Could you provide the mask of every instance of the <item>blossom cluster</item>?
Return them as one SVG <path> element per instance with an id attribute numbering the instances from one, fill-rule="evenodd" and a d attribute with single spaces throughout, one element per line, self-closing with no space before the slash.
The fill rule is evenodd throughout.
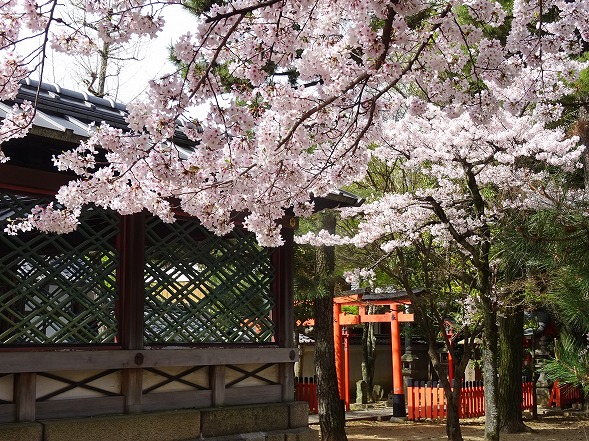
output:
<path id="1" fill-rule="evenodd" d="M 306 237 L 308 241 L 327 243 L 347 241 L 360 246 L 390 236 L 384 247 L 390 251 L 426 229 L 444 242 L 458 238 L 466 253 L 484 237 L 483 229 L 505 210 L 524 206 L 543 177 L 538 171 L 517 167 L 523 157 L 559 168 L 574 168 L 582 150 L 551 123 L 560 118 L 559 98 L 571 92 L 571 84 L 585 66 L 577 57 L 589 37 L 589 6 L 582 0 L 514 0 L 511 11 L 494 0 L 408 0 L 397 2 L 381 0 L 235 0 L 212 5 L 172 47 L 179 68 L 151 81 L 148 94 L 128 106 L 129 132 L 101 126 L 87 143 L 54 159 L 58 168 L 72 170 L 81 177 L 62 188 L 56 197 L 68 216 L 90 202 L 128 214 L 146 209 L 168 221 L 174 220 L 172 200 L 221 235 L 232 229 L 232 213 L 246 213 L 245 226 L 255 233 L 261 245 L 279 245 L 282 241 L 277 220 L 292 206 L 302 215 L 311 213 L 310 195 L 320 196 L 364 178 L 370 160 L 377 159 L 425 176 L 430 184 L 415 191 L 383 195 L 353 213 L 364 216 L 356 238 Z M 30 74 L 35 64 L 18 55 L 25 31 L 44 33 L 52 46 L 73 55 L 88 50 L 75 23 L 67 23 L 56 0 L 38 6 L 33 0 L 7 0 L 0 13 L 0 99 L 12 98 L 19 80 Z M 147 0 L 85 0 L 86 9 L 103 38 L 123 44 L 134 35 L 155 36 L 164 24 L 160 9 L 178 6 L 176 1 L 164 3 Z M 473 178 L 478 187 L 502 196 L 482 211 L 473 212 L 464 199 L 473 196 L 468 184 Z M 178 128 L 197 144 L 181 154 L 173 140 Z M 193 121 L 192 108 L 207 104 L 211 112 L 195 124 L 176 125 L 178 120 Z M 59 217 L 41 211 L 31 221 L 60 229 Z M 103 154 L 109 163 L 102 165 L 95 159 Z"/>

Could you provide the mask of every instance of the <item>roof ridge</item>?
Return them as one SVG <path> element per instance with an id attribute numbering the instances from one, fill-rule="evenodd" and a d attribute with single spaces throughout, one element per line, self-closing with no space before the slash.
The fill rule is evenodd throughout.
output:
<path id="1" fill-rule="evenodd" d="M 98 97 L 89 93 L 86 91 L 81 92 L 66 88 L 64 88 L 55 83 L 47 82 L 42 82 L 29 78 L 27 78 L 21 82 L 21 86 L 26 86 L 53 94 L 58 98 L 61 96 L 72 98 L 81 101 L 87 102 L 96 106 L 105 107 L 125 112 L 127 112 L 126 104 L 116 101 L 109 97 L 105 98 Z"/>

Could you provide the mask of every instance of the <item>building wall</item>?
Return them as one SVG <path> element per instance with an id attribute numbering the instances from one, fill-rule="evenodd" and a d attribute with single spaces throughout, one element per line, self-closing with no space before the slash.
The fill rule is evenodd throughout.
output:
<path id="1" fill-rule="evenodd" d="M 199 410 L 200 417 L 220 414 L 199 409 L 227 409 L 241 406 L 246 409 L 233 429 L 240 433 L 253 429 L 269 433 L 274 430 L 273 418 L 259 418 L 258 426 L 248 426 L 248 413 L 272 404 L 288 414 L 294 395 L 293 364 L 298 356 L 292 340 L 292 228 L 284 231 L 286 246 L 270 250 L 258 246 L 249 233 L 239 230 L 220 238 L 203 229 L 196 219 L 186 217 L 171 226 L 143 213 L 124 217 L 91 206 L 81 219 L 77 232 L 61 236 L 30 231 L 16 236 L 0 235 L 0 425 L 0 441 L 10 440 L 10 433 L 20 427 L 42 434 L 43 440 L 65 440 L 56 431 L 75 433 L 71 428 L 88 426 L 83 439 L 128 439 L 89 436 L 106 415 L 128 414 L 127 418 L 142 418 L 134 415 L 165 411 Z M 48 202 L 52 197 L 35 196 L 37 190 L 25 188 L 26 182 L 46 182 L 35 172 L 0 165 L 0 231 L 12 217 L 25 216 L 35 204 Z M 205 425 L 202 418 L 197 437 L 215 425 Z M 68 425 L 70 418 L 92 417 Z M 21 433 L 16 439 L 23 441 L 30 439 Z M 147 439 L 129 434 L 129 439 Z M 158 441 L 174 440 L 162 437 Z"/>

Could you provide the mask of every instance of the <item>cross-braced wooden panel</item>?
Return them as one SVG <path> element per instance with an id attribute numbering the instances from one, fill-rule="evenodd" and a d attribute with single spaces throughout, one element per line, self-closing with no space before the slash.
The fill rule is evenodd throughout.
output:
<path id="1" fill-rule="evenodd" d="M 57 372 L 42 372 L 37 374 L 36 388 L 37 394 L 37 401 L 60 400 L 80 398 L 119 396 L 121 388 L 121 371 L 114 369 L 102 371 L 79 371 Z"/>
<path id="2" fill-rule="evenodd" d="M 116 215 L 91 207 L 83 213 L 76 231 L 67 235 L 44 234 L 36 232 L 28 232 L 15 235 L 0 234 L 0 344 L 8 345 L 37 344 L 81 344 L 114 342 L 117 334 L 117 324 L 115 316 L 115 305 L 118 295 L 115 273 L 118 265 L 118 254 L 115 248 L 115 239 L 118 232 L 118 219 Z M 0 192 L 0 230 L 4 230 L 9 220 L 25 217 L 35 205 L 43 205 L 48 201 L 37 198 Z"/>
<path id="3" fill-rule="evenodd" d="M 229 388 L 264 385 L 275 385 L 279 384 L 279 374 L 278 365 L 273 363 L 269 363 L 261 365 L 226 365 L 226 388 Z"/>
<path id="4" fill-rule="evenodd" d="M 209 375 L 208 366 L 195 366 L 193 367 L 171 367 L 159 369 L 155 368 L 148 368 L 144 369 L 143 389 L 143 394 L 174 391 L 193 390 L 206 390 L 210 389 L 208 379 Z"/>
<path id="5" fill-rule="evenodd" d="M 149 218 L 146 227 L 146 263 L 145 342 L 149 344 L 162 343 L 269 342 L 274 334 L 274 325 L 270 316 L 273 306 L 271 287 L 273 272 L 269 251 L 258 246 L 253 236 L 238 230 L 229 237 L 218 237 L 204 229 L 196 220 L 179 221 L 174 224 L 165 224 L 155 218 Z"/>

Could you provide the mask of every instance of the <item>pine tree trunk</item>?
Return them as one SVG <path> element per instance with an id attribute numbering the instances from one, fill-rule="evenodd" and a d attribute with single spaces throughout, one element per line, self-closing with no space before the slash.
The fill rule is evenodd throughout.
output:
<path id="1" fill-rule="evenodd" d="M 317 251 L 317 268 L 318 274 L 324 281 L 324 290 L 325 296 L 315 299 L 314 304 L 315 332 L 315 365 L 317 377 L 317 388 L 319 421 L 322 441 L 347 441 L 345 430 L 345 420 L 344 403 L 339 396 L 334 353 L 333 326 L 334 321 L 333 310 L 334 279 L 333 274 L 335 266 L 335 251 L 333 247 L 322 246 Z M 323 215 L 323 228 L 332 233 L 335 233 L 335 216 L 328 212 Z"/>
<path id="2" fill-rule="evenodd" d="M 523 350 L 523 325 L 524 317 L 523 310 L 519 310 L 512 315 L 499 318 L 499 365 L 498 369 L 501 374 L 498 379 L 498 405 L 500 428 L 501 432 L 514 433 L 525 431 L 526 427 L 523 422 L 521 406 L 522 396 L 522 372 Z"/>
<path id="3" fill-rule="evenodd" d="M 497 407 L 498 373 L 497 357 L 498 341 L 498 332 L 496 320 L 496 313 L 491 299 L 483 296 L 482 300 L 484 319 L 483 369 L 483 375 L 485 402 L 485 418 L 484 441 L 499 441 L 499 416 Z"/>
<path id="4" fill-rule="evenodd" d="M 326 298 L 315 299 L 315 365 L 317 377 L 318 410 L 322 441 L 343 441 L 347 440 L 345 432 L 345 420 L 344 405 L 339 396 L 334 354 L 333 329 L 333 315 L 332 298 Z"/>

